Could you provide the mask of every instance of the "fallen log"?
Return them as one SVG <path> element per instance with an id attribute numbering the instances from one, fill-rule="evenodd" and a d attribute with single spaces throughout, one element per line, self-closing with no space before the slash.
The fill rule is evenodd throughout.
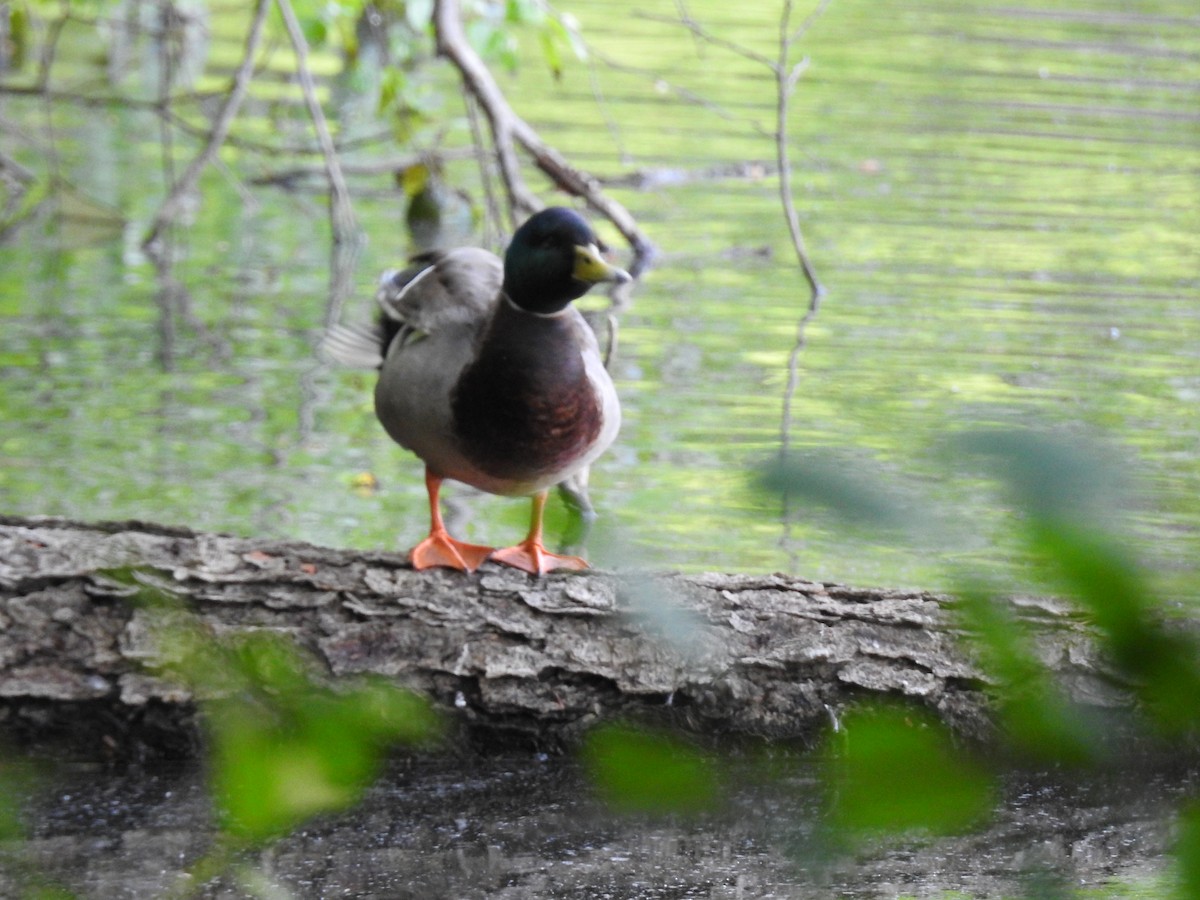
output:
<path id="1" fill-rule="evenodd" d="M 195 700 L 186 688 L 164 677 L 152 619 L 158 613 L 132 600 L 138 589 L 113 573 L 133 572 L 139 585 L 170 594 L 216 636 L 240 629 L 264 629 L 292 636 L 336 679 L 368 673 L 381 675 L 426 694 L 476 735 L 558 742 L 606 715 L 657 716 L 695 732 L 805 739 L 836 722 L 843 709 L 866 698 L 904 698 L 932 711 L 967 739 L 986 740 L 991 728 L 988 677 L 969 656 L 949 598 L 918 591 L 861 589 L 780 575 L 607 573 L 557 574 L 541 579 L 489 564 L 473 575 L 444 571 L 414 572 L 397 554 L 330 549 L 305 544 L 270 542 L 135 522 L 90 524 L 54 519 L 0 517 L 0 729 L 12 735 L 71 732 L 114 748 L 131 742 L 186 753 L 194 737 Z M 1059 601 L 1029 598 L 1012 602 L 1017 618 L 1034 626 L 1036 651 L 1073 701 L 1105 710 L 1131 702 L 1097 652 L 1084 622 Z"/>

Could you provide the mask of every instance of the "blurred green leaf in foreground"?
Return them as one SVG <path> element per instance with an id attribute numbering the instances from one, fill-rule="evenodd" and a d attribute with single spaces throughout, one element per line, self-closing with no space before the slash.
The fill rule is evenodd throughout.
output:
<path id="1" fill-rule="evenodd" d="M 238 843 L 255 844 L 283 835 L 314 815 L 346 809 L 356 803 L 379 772 L 387 749 L 394 744 L 427 741 L 437 732 L 437 718 L 426 700 L 377 678 L 335 688 L 321 683 L 312 664 L 285 637 L 253 632 L 202 642 L 189 637 L 177 670 L 201 697 L 204 722 L 211 745 L 210 758 L 212 784 L 224 832 Z"/>
<path id="2" fill-rule="evenodd" d="M 1028 430 L 982 430 L 952 437 L 945 445 L 948 475 L 979 468 L 1004 487 L 1013 526 L 1031 565 L 1001 591 L 976 573 L 958 571 L 958 606 L 978 660 L 989 674 L 1002 729 L 996 759 L 1005 759 L 1005 751 L 1042 764 L 1096 765 L 1107 759 L 1137 759 L 1139 742 L 1188 739 L 1173 745 L 1187 751 L 1200 725 L 1200 649 L 1194 633 L 1170 618 L 1149 571 L 1137 560 L 1117 518 L 1126 503 L 1111 490 L 1123 474 L 1094 449 L 1096 444 Z M 941 725 L 919 711 L 886 707 L 863 709 L 845 717 L 841 729 L 828 737 L 824 751 L 833 824 L 845 833 L 925 831 L 943 834 L 968 828 L 987 812 L 993 781 L 969 752 L 955 747 Z M 1040 662 L 1032 640 L 1002 595 L 1014 590 L 1052 592 L 1073 602 L 1095 629 L 1096 639 L 1122 681 L 1138 695 L 1142 716 L 1123 723 L 1132 745 L 1113 748 L 1105 724 L 1071 705 Z M 853 472 L 819 458 L 788 457 L 760 469 L 759 484 L 768 493 L 801 498 L 837 513 L 848 524 L 897 530 L 897 524 L 920 519 L 954 521 L 943 509 L 902 513 L 881 481 L 857 466 Z M 1193 805 L 1182 814 L 1176 850 L 1180 897 L 1200 897 L 1200 815 Z M 922 529 L 901 529 L 902 538 L 915 542 Z"/>
<path id="3" fill-rule="evenodd" d="M 702 811 L 712 806 L 717 795 L 716 765 L 713 759 L 678 738 L 665 733 L 637 728 L 624 724 L 602 725 L 591 732 L 584 747 L 584 760 L 594 783 L 606 801 L 615 808 L 625 812 L 686 813 Z"/>
<path id="4" fill-rule="evenodd" d="M 1152 577 L 1131 551 L 1130 542 L 1118 529 L 1115 503 L 1109 496 L 1109 486 L 1120 479 L 1120 474 L 1088 448 L 1038 432 L 971 433 L 957 442 L 967 454 L 981 460 L 1006 486 L 1019 516 L 1016 523 L 1035 565 L 1034 574 L 1045 587 L 1075 602 L 1100 631 L 1100 639 L 1110 659 L 1136 688 L 1144 709 L 1158 730 L 1169 735 L 1185 735 L 1200 725 L 1200 649 L 1194 637 L 1164 617 L 1164 602 L 1155 589 Z"/>
<path id="5" fill-rule="evenodd" d="M 282 837 L 316 815 L 346 811 L 358 802 L 381 771 L 391 747 L 431 742 L 440 732 L 440 720 L 426 699 L 377 677 L 330 683 L 316 664 L 285 635 L 253 630 L 216 634 L 200 624 L 152 574 L 128 569 L 106 571 L 108 577 L 138 588 L 137 601 L 151 613 L 159 663 L 155 674 L 186 684 L 197 699 L 206 736 L 209 778 L 220 830 L 212 851 L 193 866 L 178 895 L 187 896 L 229 870 L 237 871 L 237 853 Z M 251 872 L 241 872 L 243 879 L 256 877 Z"/>
<path id="6" fill-rule="evenodd" d="M 995 798 L 992 777 L 983 765 L 955 747 L 949 730 L 929 715 L 913 709 L 886 705 L 860 708 L 844 718 L 838 730 L 826 742 L 823 755 L 824 777 L 833 823 L 840 833 L 852 836 L 871 833 L 919 831 L 932 834 L 954 834 L 982 822 L 991 811 Z"/>

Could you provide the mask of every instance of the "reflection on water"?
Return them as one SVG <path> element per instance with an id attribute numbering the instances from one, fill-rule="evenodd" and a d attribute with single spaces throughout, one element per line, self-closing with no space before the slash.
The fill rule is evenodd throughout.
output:
<path id="1" fill-rule="evenodd" d="M 782 569 L 838 581 L 945 587 L 945 559 L 990 570 L 1015 553 L 998 497 L 935 451 L 944 433 L 981 423 L 1046 423 L 1092 439 L 1101 432 L 1135 462 L 1144 492 L 1126 511 L 1140 543 L 1178 595 L 1195 596 L 1200 378 L 1196 153 L 1200 44 L 1186 0 L 1126 10 L 1105 4 L 1043 3 L 1038 12 L 934 0 L 881 16 L 868 0 L 832 3 L 803 49 L 812 61 L 795 98 L 796 189 L 812 253 L 831 295 L 809 333 L 794 410 L 793 447 L 832 449 L 901 485 L 915 500 L 914 520 L 942 522 L 917 552 L 890 537 L 846 534 L 815 510 L 781 523 L 776 502 L 751 491 L 748 470 L 777 446 L 787 354 L 808 295 L 790 256 L 769 163 L 774 149 L 756 126 L 771 122 L 772 88 L 755 66 L 613 0 L 580 11 L 604 94 L 601 110 L 582 64 L 557 84 L 531 62 L 510 86 L 519 108 L 568 156 L 606 177 L 643 170 L 647 189 L 613 188 L 660 247 L 661 257 L 623 318 L 614 370 L 626 411 L 623 437 L 591 477 L 601 520 L 591 548 L 597 563 L 743 571 Z M 136 248 L 158 198 L 145 179 L 158 165 L 156 123 L 143 111 L 56 109 L 59 163 L 77 193 L 127 217 L 122 234 L 75 215 L 34 220 L 0 247 L 0 509 L 92 519 L 134 517 L 337 545 L 397 547 L 414 543 L 426 523 L 419 465 L 392 446 L 370 415 L 370 378 L 321 368 L 311 353 L 326 320 L 331 277 L 322 198 L 259 187 L 244 198 L 214 171 L 190 227 L 175 234 L 179 256 L 166 283 Z M 351 186 L 368 242 L 350 275 L 357 287 L 341 318 L 366 317 L 375 274 L 404 255 L 403 211 L 388 179 L 360 176 Z M 460 495 L 464 538 L 506 544 L 523 532 L 526 503 Z M 770 52 L 775 13 L 692 0 L 689 11 L 724 36 Z M 5 119 L 40 116 L 34 104 L 5 97 Z M 463 161 L 447 173 L 477 193 L 475 165 Z M 271 172 L 274 160 L 244 152 L 246 174 Z M 37 146 L 5 148 L 36 172 Z M 637 4 L 672 17 L 675 4 Z"/>
<path id="2" fill-rule="evenodd" d="M 670 897 L 738 898 L 843 898 L 938 897 L 951 890 L 974 896 L 1056 896 L 1049 887 L 1088 887 L 1123 878 L 1146 883 L 1162 873 L 1169 829 L 1164 808 L 1180 790 L 1177 778 L 1148 779 L 1136 785 L 1097 779 L 1076 785 L 1041 779 L 1013 780 L 990 822 L 970 834 L 948 839 L 913 839 L 861 848 L 848 856 L 831 853 L 818 832 L 819 791 L 805 763 L 776 759 L 767 779 L 759 762 L 732 760 L 722 778 L 732 789 L 727 809 L 695 819 L 618 818 L 600 808 L 575 766 L 561 760 L 513 756 L 398 763 L 354 814 L 315 823 L 246 862 L 301 897 L 455 898 L 609 897 L 636 900 Z M 198 772 L 136 772 L 120 774 L 81 770 L 32 801 L 33 838 L 26 847 L 33 864 L 83 897 L 126 898 L 158 896 L 209 847 L 210 814 Z M 215 886 L 202 896 L 229 897 L 228 887 Z M 0 865 L 0 894 L 12 886 Z"/>

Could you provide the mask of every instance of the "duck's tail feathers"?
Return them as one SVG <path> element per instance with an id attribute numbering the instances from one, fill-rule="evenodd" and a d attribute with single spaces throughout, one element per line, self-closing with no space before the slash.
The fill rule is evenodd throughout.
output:
<path id="1" fill-rule="evenodd" d="M 318 347 L 318 354 L 323 360 L 354 368 L 377 369 L 383 364 L 385 346 L 385 336 L 384 329 L 378 322 L 367 325 L 335 325 L 326 333 Z"/>

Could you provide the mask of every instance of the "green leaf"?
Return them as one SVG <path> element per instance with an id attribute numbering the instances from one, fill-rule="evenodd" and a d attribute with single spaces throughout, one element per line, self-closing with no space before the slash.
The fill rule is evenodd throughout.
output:
<path id="1" fill-rule="evenodd" d="M 258 843 L 284 834 L 311 816 L 348 807 L 359 796 L 352 786 L 330 776 L 323 748 L 318 742 L 304 739 L 303 734 L 289 735 L 288 730 L 243 706 L 231 706 L 213 712 L 214 755 L 213 787 L 225 832 L 249 843 Z"/>
<path id="2" fill-rule="evenodd" d="M 984 462 L 1009 488 L 1016 508 L 1022 513 L 1047 519 L 1091 522 L 1095 526 L 1104 521 L 1104 511 L 1117 508 L 1117 493 L 1123 482 L 1118 469 L 1110 460 L 1098 451 L 1094 440 L 1085 442 L 1049 433 L 1023 429 L 1007 430 L 996 429 L 975 431 L 956 436 L 950 443 L 950 451 L 955 457 L 968 456 Z"/>
<path id="3" fill-rule="evenodd" d="M 350 685 L 331 686 L 318 679 L 318 667 L 288 640 L 264 631 L 217 638 L 185 623 L 163 625 L 168 634 L 174 633 L 180 661 L 175 668 L 204 700 L 202 710 L 212 749 L 211 774 L 213 791 L 224 832 L 244 844 L 256 845 L 287 833 L 313 815 L 342 810 L 357 802 L 378 772 L 388 745 L 427 740 L 437 732 L 437 718 L 426 700 L 379 679 L 366 679 Z"/>
<path id="4" fill-rule="evenodd" d="M 7 32 L 10 58 L 9 63 L 12 71 L 18 71 L 23 67 L 32 35 L 28 12 L 21 3 L 0 6 L 0 11 L 7 9 L 9 18 Z"/>
<path id="5" fill-rule="evenodd" d="M 626 812 L 694 812 L 713 806 L 716 793 L 716 769 L 711 759 L 678 739 L 665 734 L 618 724 L 602 726 L 590 734 L 584 747 L 583 758 L 593 780 L 600 792 L 613 807 Z"/>
<path id="6" fill-rule="evenodd" d="M 1079 602 L 1100 629 L 1102 645 L 1138 691 L 1144 704 L 1161 730 L 1175 735 L 1200 725 L 1200 711 L 1194 699 L 1200 695 L 1200 646 L 1192 637 L 1162 620 L 1149 578 L 1128 548 L 1128 541 L 1115 534 L 1109 510 L 1123 506 L 1112 495 L 1111 486 L 1122 479 L 1090 446 L 1035 432 L 1009 432 L 982 432 L 960 439 L 959 444 L 971 454 L 986 460 L 1012 493 L 1016 507 L 1024 514 L 1022 529 L 1028 547 L 1039 568 L 1042 579 L 1055 590 Z"/>
<path id="7" fill-rule="evenodd" d="M 65 888 L 45 885 L 38 885 L 27 888 L 20 900 L 77 900 L 77 895 Z"/>
<path id="8" fill-rule="evenodd" d="M 327 23 L 320 17 L 307 17 L 300 20 L 301 31 L 307 44 L 311 47 L 322 47 L 329 37 L 329 29 Z"/>
<path id="9" fill-rule="evenodd" d="M 544 60 L 556 80 L 561 78 L 563 70 L 563 65 L 558 43 L 552 31 L 544 28 L 540 33 L 540 42 Z"/>
<path id="10" fill-rule="evenodd" d="M 984 768 L 954 746 L 951 734 L 944 726 L 923 712 L 893 707 L 859 709 L 844 718 L 840 732 L 830 736 L 825 748 L 826 782 L 833 787 L 832 820 L 848 833 L 925 831 L 936 834 L 956 834 L 979 823 L 991 810 L 994 800 L 994 785 Z"/>
<path id="11" fill-rule="evenodd" d="M 515 37 L 501 29 L 494 29 L 488 36 L 485 42 L 483 52 L 484 56 L 494 60 L 505 69 L 514 73 L 518 68 L 520 62 L 518 45 Z"/>
<path id="12" fill-rule="evenodd" d="M 1101 748 L 1091 722 L 1080 709 L 1070 704 L 1050 678 L 1046 668 L 1034 653 L 1032 637 L 1012 613 L 1011 607 L 993 592 L 976 585 L 970 585 L 958 591 L 955 608 L 984 671 L 997 682 L 997 705 L 1003 728 L 1014 747 L 1024 757 L 1046 764 L 1066 763 L 1080 765 L 1096 762 Z"/>
<path id="13" fill-rule="evenodd" d="M 1190 900 L 1200 896 L 1200 805 L 1193 801 L 1181 814 L 1178 821 L 1175 853 L 1177 861 L 1179 878 L 1176 896 L 1182 900 Z"/>
<path id="14" fill-rule="evenodd" d="M 535 0 L 506 0 L 504 21 L 513 25 L 527 24 L 540 25 L 546 17 L 546 12 L 543 6 Z"/>
<path id="15" fill-rule="evenodd" d="M 396 67 L 389 67 L 383 71 L 380 86 L 380 95 L 378 107 L 378 111 L 382 114 L 398 107 L 399 101 L 404 95 L 407 89 L 408 79 L 404 71 Z"/>
<path id="16" fill-rule="evenodd" d="M 543 53 L 550 68 L 556 78 L 560 78 L 564 69 L 561 48 L 568 47 L 577 59 L 585 61 L 587 54 L 586 47 L 578 34 L 567 23 L 574 23 L 574 19 L 565 15 L 561 19 L 549 18 L 542 25 L 540 35 Z"/>
<path id="17" fill-rule="evenodd" d="M 797 497 L 827 508 L 852 523 L 877 527 L 899 527 L 905 524 L 909 517 L 880 480 L 871 473 L 861 461 L 842 459 L 826 454 L 790 454 L 783 459 L 776 458 L 762 465 L 758 472 L 758 485 L 770 493 Z"/>
<path id="18" fill-rule="evenodd" d="M 25 836 L 18 805 L 14 798 L 28 790 L 32 779 L 32 772 L 29 764 L 22 760 L 6 756 L 0 756 L 0 842 L 10 842 L 22 840 Z"/>

